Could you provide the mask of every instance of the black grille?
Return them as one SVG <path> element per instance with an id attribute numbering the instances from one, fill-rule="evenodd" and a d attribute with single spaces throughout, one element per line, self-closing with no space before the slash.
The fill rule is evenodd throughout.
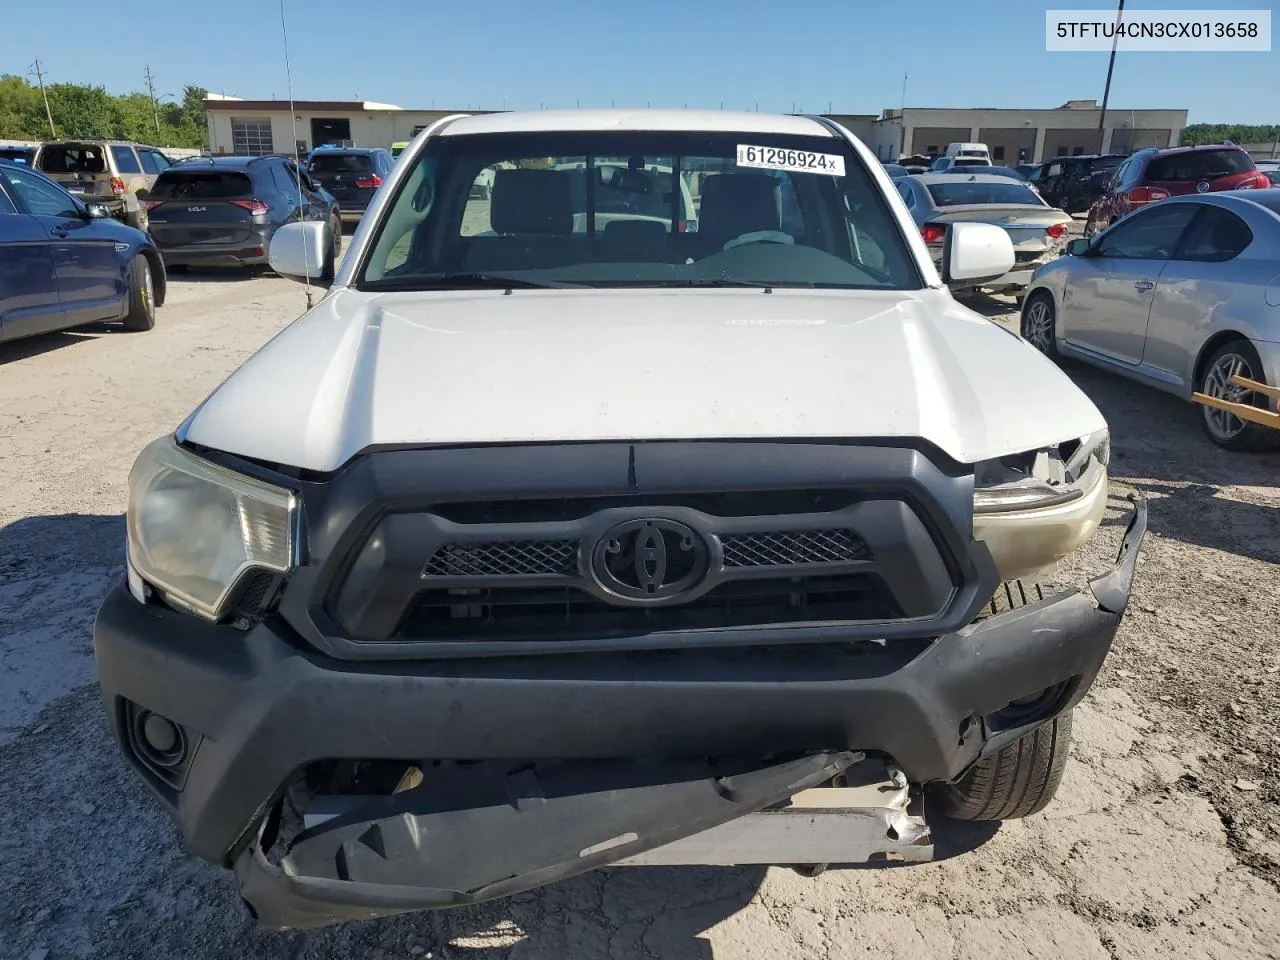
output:
<path id="1" fill-rule="evenodd" d="M 1033 262 L 1041 258 L 1045 255 L 1045 251 L 1015 251 L 1015 263 L 1028 263 Z"/>
<path id="2" fill-rule="evenodd" d="M 630 636 L 662 631 L 708 629 L 768 624 L 895 619 L 902 615 L 878 577 L 868 574 L 803 576 L 728 582 L 691 601 L 674 606 L 650 608 L 613 606 L 573 586 L 530 588 L 515 587 L 432 589 L 421 592 L 398 630 L 395 639 L 440 641 L 478 639 L 519 641 L 551 637 L 558 638 Z"/>
<path id="3" fill-rule="evenodd" d="M 772 567 L 797 565 L 842 563 L 869 560 L 871 553 L 865 542 L 849 529 L 821 529 L 804 531 L 778 531 L 728 535 L 721 538 L 725 567 Z"/>
<path id="4" fill-rule="evenodd" d="M 467 542 L 454 542 L 443 545 L 434 553 L 422 571 L 423 577 L 465 577 L 574 575 L 577 571 L 577 541 L 564 539 L 523 540 Z"/>

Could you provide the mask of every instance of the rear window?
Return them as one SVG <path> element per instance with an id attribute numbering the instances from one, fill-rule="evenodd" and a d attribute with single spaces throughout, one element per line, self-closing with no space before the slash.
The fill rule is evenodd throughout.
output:
<path id="1" fill-rule="evenodd" d="M 1145 177 L 1149 181 L 1200 181 L 1253 171 L 1256 167 L 1251 157 L 1243 150 L 1224 149 L 1199 151 L 1155 157 L 1148 166 Z"/>
<path id="2" fill-rule="evenodd" d="M 307 166 L 308 172 L 325 174 L 332 173 L 365 173 L 371 171 L 373 166 L 372 159 L 369 155 L 361 154 L 336 154 L 323 153 L 311 157 Z"/>
<path id="3" fill-rule="evenodd" d="M 987 160 L 979 156 L 970 156 L 962 155 L 956 158 L 953 165 L 958 167 L 963 166 L 985 166 L 989 165 Z"/>
<path id="4" fill-rule="evenodd" d="M 154 199 L 230 199 L 247 197 L 252 194 L 252 181 L 246 174 L 235 172 L 179 172 L 170 170 L 160 174 L 149 195 Z"/>
<path id="5" fill-rule="evenodd" d="M 988 183 L 980 182 L 965 182 L 928 184 L 927 188 L 937 206 L 942 207 L 970 204 L 1026 204 L 1040 206 L 1044 205 L 1038 196 L 1028 187 L 1018 181 Z"/>
<path id="6" fill-rule="evenodd" d="M 51 144 L 45 146 L 41 153 L 39 164 L 39 168 L 48 173 L 101 173 L 106 171 L 106 167 L 103 147 L 90 144 Z"/>

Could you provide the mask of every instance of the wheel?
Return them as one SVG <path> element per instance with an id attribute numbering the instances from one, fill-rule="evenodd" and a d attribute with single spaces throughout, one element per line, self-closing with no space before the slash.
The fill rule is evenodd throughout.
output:
<path id="1" fill-rule="evenodd" d="M 952 819 L 971 821 L 994 821 L 1022 818 L 1039 812 L 1052 800 L 1060 785 L 1070 746 L 1073 714 L 1067 712 L 972 766 L 957 782 L 932 786 L 930 793 L 941 813 Z"/>
<path id="2" fill-rule="evenodd" d="M 146 233 L 149 227 L 149 217 L 145 206 L 140 205 L 139 210 L 132 212 L 126 212 L 125 221 L 127 225 Z"/>
<path id="3" fill-rule="evenodd" d="M 793 868 L 796 873 L 802 876 L 810 878 L 815 878 L 823 874 L 828 868 L 830 864 L 824 863 L 808 864 L 794 865 Z"/>
<path id="4" fill-rule="evenodd" d="M 1248 340 L 1237 338 L 1220 345 L 1203 365 L 1197 388 L 1199 392 L 1215 398 L 1266 408 L 1266 398 L 1229 383 L 1232 376 L 1238 375 L 1261 382 L 1264 378 L 1261 361 L 1256 350 Z M 1280 431 L 1242 420 L 1230 413 L 1206 406 L 1202 406 L 1202 424 L 1210 439 L 1223 448 L 1236 451 L 1261 451 L 1273 449 L 1280 443 Z"/>
<path id="5" fill-rule="evenodd" d="M 1021 335 L 1045 356 L 1056 361 L 1058 357 L 1055 328 L 1056 320 L 1056 312 L 1052 295 L 1043 290 L 1039 290 L 1024 299 L 1021 318 Z"/>
<path id="6" fill-rule="evenodd" d="M 155 303 L 154 286 L 150 263 L 144 255 L 138 254 L 133 259 L 130 272 L 129 307 L 128 312 L 123 320 L 123 328 L 129 331 L 140 332 L 152 329 L 155 324 Z"/>
<path id="7" fill-rule="evenodd" d="M 331 242 L 326 252 L 322 270 L 321 279 L 326 282 L 332 281 L 335 275 L 342 234 L 340 222 L 335 220 L 330 223 L 332 237 Z"/>

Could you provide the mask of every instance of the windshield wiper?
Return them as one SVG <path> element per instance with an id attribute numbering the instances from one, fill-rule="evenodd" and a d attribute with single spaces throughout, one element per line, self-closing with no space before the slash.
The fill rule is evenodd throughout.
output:
<path id="1" fill-rule="evenodd" d="M 625 286 L 664 287 L 735 287 L 769 289 L 778 286 L 787 286 L 784 284 L 719 277 L 717 278 L 694 278 L 648 281 L 627 281 Z"/>
<path id="2" fill-rule="evenodd" d="M 450 273 L 423 275 L 407 275 L 399 277 L 387 277 L 362 284 L 362 288 L 369 291 L 409 291 L 456 288 L 461 289 L 542 289 L 574 287 L 578 284 L 555 281 L 535 281 L 521 278 L 474 272 L 456 272 Z"/>

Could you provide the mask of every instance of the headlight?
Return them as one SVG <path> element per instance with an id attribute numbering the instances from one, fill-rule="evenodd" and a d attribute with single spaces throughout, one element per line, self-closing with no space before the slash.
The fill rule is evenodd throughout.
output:
<path id="1" fill-rule="evenodd" d="M 1028 577 L 1071 553 L 1090 538 L 1101 522 L 1106 503 L 1106 470 L 1109 459 L 1109 434 L 1105 430 L 1052 447 L 977 464 L 975 468 L 974 511 L 974 537 L 987 543 L 1003 581 Z"/>
<path id="2" fill-rule="evenodd" d="M 254 568 L 286 574 L 294 565 L 296 499 L 291 492 L 221 468 L 184 451 L 168 436 L 149 443 L 131 470 L 127 531 L 128 561 L 137 575 L 157 589 L 169 603 L 213 621 L 220 618 L 241 575 Z"/>

